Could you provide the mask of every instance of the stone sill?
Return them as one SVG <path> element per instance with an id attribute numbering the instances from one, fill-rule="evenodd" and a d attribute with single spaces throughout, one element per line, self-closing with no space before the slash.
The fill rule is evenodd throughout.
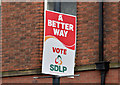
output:
<path id="1" fill-rule="evenodd" d="M 27 70 L 15 71 L 2 72 L 2 77 L 9 77 L 16 76 L 29 75 L 34 75 L 39 74 L 40 76 L 41 72 L 41 69 L 40 68 L 38 69 L 31 69 Z M 92 65 L 78 66 L 75 67 L 75 71 L 77 72 L 86 71 L 91 71 L 92 69 L 92 71 L 97 69 L 96 68 L 96 67 L 93 63 Z M 110 63 L 110 68 L 112 69 L 119 68 L 120 66 L 120 64 L 118 63 Z"/>

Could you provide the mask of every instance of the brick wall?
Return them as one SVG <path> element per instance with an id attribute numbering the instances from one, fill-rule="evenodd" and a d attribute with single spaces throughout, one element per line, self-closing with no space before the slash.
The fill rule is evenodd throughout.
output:
<path id="1" fill-rule="evenodd" d="M 119 61 L 117 62 L 120 62 L 120 28 L 118 28 L 118 59 Z M 119 12 L 118 23 L 118 27 L 120 27 L 120 1 L 119 3 L 119 4 L 118 8 L 119 6 L 118 14 Z M 119 77 L 120 79 L 120 74 Z M 120 82 L 120 81 L 119 80 L 119 82 Z"/>
<path id="2" fill-rule="evenodd" d="M 77 48 L 76 61 L 77 65 L 80 65 L 93 64 L 98 61 L 98 56 L 99 58 L 98 52 L 99 54 L 98 41 L 98 36 L 99 30 L 98 32 L 99 27 L 99 23 L 98 25 L 99 19 L 99 3 L 92 2 L 88 3 L 80 2 L 77 5 L 77 18 L 78 20 L 77 25 L 78 23 L 77 32 Z M 118 62 L 118 46 L 119 48 L 118 40 L 119 32 L 118 19 L 119 14 L 118 12 L 119 8 L 118 7 L 119 3 L 117 2 L 107 2 L 105 3 L 104 4 L 104 37 L 104 56 L 106 61 L 110 61 L 112 63 Z"/>
<path id="3" fill-rule="evenodd" d="M 119 54 L 118 49 L 119 45 L 118 44 L 118 33 L 119 35 L 118 31 L 119 33 L 119 28 L 118 24 L 120 23 L 118 23 L 119 17 L 118 19 L 119 15 L 119 12 L 118 14 L 119 7 L 118 9 L 119 3 L 117 2 L 115 3 L 104 3 L 104 45 L 105 49 L 104 47 L 105 60 L 107 61 L 114 62 L 118 62 L 118 52 Z"/>
<path id="4" fill-rule="evenodd" d="M 75 72 L 75 74 L 80 74 L 80 75 L 79 77 L 71 78 L 66 78 L 68 77 L 64 78 L 61 78 L 60 81 L 62 83 L 67 83 L 71 84 L 69 83 L 74 83 L 74 85 L 91 85 L 89 84 L 94 85 L 100 85 L 101 80 L 100 73 L 99 71 L 85 71 L 83 72 Z M 37 75 L 33 75 L 31 76 L 27 76 L 13 77 L 9 77 L 3 78 L 3 83 L 15 83 L 22 85 L 28 85 L 23 83 L 29 83 L 29 85 L 37 85 L 41 84 L 39 85 L 43 84 L 44 85 L 44 83 L 48 83 L 52 84 L 52 78 L 36 79 L 34 81 L 33 77 L 39 76 Z M 117 70 L 115 69 L 111 69 L 108 73 L 106 79 L 106 83 L 111 83 L 109 84 L 107 85 L 118 85 L 118 68 Z M 8 84 L 2 84 L 5 85 L 10 85 Z M 44 75 L 39 75 L 42 76 L 46 76 Z M 15 84 L 11 84 L 13 85 Z M 21 84 L 22 83 L 24 84 Z M 38 83 L 40 84 L 37 84 Z M 111 84 L 112 83 L 114 84 Z"/>
<path id="5" fill-rule="evenodd" d="M 40 53 L 41 63 L 42 61 L 43 49 L 43 45 L 44 33 L 44 3 L 42 3 L 41 6 L 41 12 L 40 25 L 39 24 L 40 28 Z"/>
<path id="6" fill-rule="evenodd" d="M 25 3 L 21 2 L 11 3 L 2 2 L 2 39 L 3 37 L 2 46 L 3 50 L 2 51 L 2 55 L 3 59 L 2 63 L 2 70 L 5 71 L 21 70 L 30 69 L 36 69 L 41 67 L 43 47 L 43 43 L 44 25 L 43 21 L 44 19 L 43 2 L 36 3 L 29 2 Z M 99 19 L 98 15 L 99 9 L 99 3 L 91 2 L 78 2 L 77 5 L 77 39 L 76 60 L 76 66 L 86 65 L 91 64 L 93 64 L 98 61 L 98 56 L 99 58 L 98 51 L 99 53 L 98 44 L 98 37 L 99 23 L 98 25 Z M 104 50 L 105 56 L 105 60 L 108 61 L 114 62 L 118 62 L 118 28 L 119 30 L 118 23 L 118 3 L 104 3 L 104 26 L 105 30 L 104 33 L 105 37 L 104 39 L 105 43 L 104 48 L 105 46 L 105 52 Z"/>
<path id="7" fill-rule="evenodd" d="M 37 3 L 37 2 L 33 3 L 29 2 L 25 3 L 20 3 L 18 2 L 14 3 L 10 3 L 2 2 L 2 71 L 8 71 L 32 69 L 36 69 L 41 67 L 41 63 L 43 47 L 43 38 L 44 26 L 43 22 L 44 18 L 43 7 L 43 2 L 41 2 Z M 79 2 L 81 3 L 77 3 L 77 40 L 76 61 L 76 66 L 86 65 L 91 64 L 93 64 L 98 61 L 98 56 L 99 58 L 98 51 L 99 53 L 98 44 L 98 29 L 99 23 L 98 25 L 99 20 L 98 13 L 99 3 L 90 2 L 88 3 Z M 105 60 L 107 61 L 114 62 L 118 62 L 118 57 L 120 52 L 119 47 L 120 36 L 119 35 L 119 25 L 120 19 L 119 21 L 120 13 L 120 3 L 104 3 L 104 38 L 104 44 L 105 49 L 104 50 L 105 56 Z M 86 71 L 82 72 L 75 72 L 75 74 L 81 74 L 81 76 L 77 78 L 73 79 L 66 79 L 68 78 L 61 79 L 61 82 L 66 83 L 96 83 L 100 83 L 100 72 L 96 71 Z M 32 76 L 22 76 L 20 77 L 9 77 L 3 78 L 3 83 L 32 83 L 33 81 Z M 106 83 L 118 83 L 118 73 L 119 73 L 118 69 L 110 69 L 110 70 L 107 75 L 106 79 Z M 46 81 L 51 84 L 52 80 L 53 79 L 41 79 L 37 81 L 40 83 L 45 83 Z"/>
<path id="8" fill-rule="evenodd" d="M 43 32 L 43 24 L 42 19 L 43 21 L 43 2 L 38 2 L 40 3 L 34 2 L 36 3 L 29 2 L 25 3 L 21 2 L 20 4 L 19 2 L 13 3 L 15 2 L 9 3 L 3 2 L 2 5 L 2 69 L 3 71 L 20 70 L 31 69 L 40 68 L 41 65 L 40 60 L 40 54 L 41 48 L 40 50 L 40 45 L 42 38 L 40 37 Z"/>
<path id="9" fill-rule="evenodd" d="M 120 65 L 120 28 L 118 28 L 118 62 Z M 118 24 L 118 27 L 120 27 L 120 1 L 118 7 L 119 7 L 118 14 L 119 12 L 118 22 L 119 20 Z M 120 68 L 118 71 L 118 81 L 120 84 Z"/>
<path id="10" fill-rule="evenodd" d="M 92 2 L 88 3 L 84 2 L 81 2 L 77 3 L 77 49 L 76 53 L 77 51 L 76 55 L 77 59 L 76 60 L 77 65 L 80 65 L 93 64 L 98 61 L 98 29 L 99 31 L 98 24 L 98 19 L 99 15 L 98 14 L 99 8 L 99 4 L 97 3 Z"/>

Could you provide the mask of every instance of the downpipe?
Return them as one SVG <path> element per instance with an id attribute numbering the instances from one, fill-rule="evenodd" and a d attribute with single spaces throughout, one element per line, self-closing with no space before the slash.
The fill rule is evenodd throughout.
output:
<path id="1" fill-rule="evenodd" d="M 101 75 L 101 85 L 105 85 L 105 83 L 106 75 L 109 70 L 109 63 L 111 62 L 104 61 L 104 28 L 103 15 L 103 2 L 101 2 L 103 1 L 99 2 L 99 62 L 95 63 L 96 65 L 96 69 L 100 71 Z"/>
<path id="2" fill-rule="evenodd" d="M 106 71 L 101 71 L 101 85 L 105 85 L 105 81 L 106 75 Z"/>

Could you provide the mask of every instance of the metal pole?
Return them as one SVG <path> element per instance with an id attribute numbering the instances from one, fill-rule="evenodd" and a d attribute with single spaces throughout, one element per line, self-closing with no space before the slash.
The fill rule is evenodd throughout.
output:
<path id="1" fill-rule="evenodd" d="M 60 77 L 58 76 L 53 76 L 53 85 L 60 85 Z"/>
<path id="2" fill-rule="evenodd" d="M 46 12 L 47 8 L 47 0 L 44 0 L 44 9 Z"/>
<path id="3" fill-rule="evenodd" d="M 61 12 L 61 0 L 55 0 L 54 5 L 54 11 Z M 60 77 L 58 76 L 53 76 L 53 85 L 60 85 Z"/>

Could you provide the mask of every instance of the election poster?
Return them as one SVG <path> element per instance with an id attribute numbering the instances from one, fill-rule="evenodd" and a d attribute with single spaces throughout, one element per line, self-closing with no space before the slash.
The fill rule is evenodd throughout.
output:
<path id="1" fill-rule="evenodd" d="M 63 76 L 70 75 L 74 75 L 74 71 L 75 57 L 76 41 L 76 16 L 71 15 L 57 12 L 52 11 L 48 10 L 45 11 L 44 24 L 44 42 L 42 64 L 42 73 L 47 74 Z"/>

